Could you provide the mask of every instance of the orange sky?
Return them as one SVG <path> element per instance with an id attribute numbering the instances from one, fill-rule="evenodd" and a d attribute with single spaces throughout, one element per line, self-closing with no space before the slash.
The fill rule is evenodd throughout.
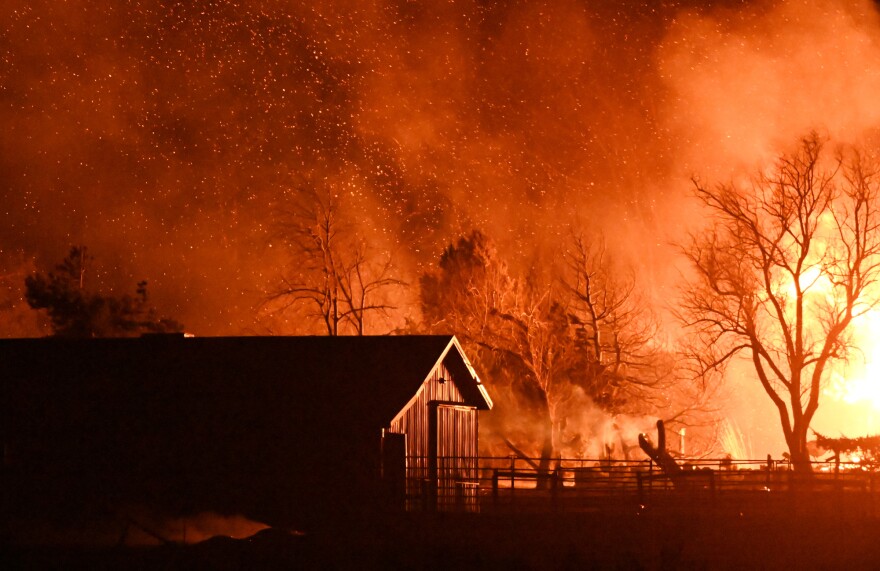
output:
<path id="1" fill-rule="evenodd" d="M 411 282 L 456 237 L 478 226 L 495 239 L 513 268 L 551 257 L 572 223 L 605 230 L 611 248 L 635 265 L 641 282 L 659 308 L 674 300 L 680 268 L 673 245 L 700 216 L 688 198 L 691 175 L 724 181 L 755 168 L 812 127 L 841 142 L 875 139 L 880 121 L 880 23 L 876 2 L 811 0 L 764 2 L 633 1 L 589 3 L 566 0 L 509 3 L 356 1 L 219 3 L 206 0 L 97 3 L 9 0 L 0 7 L 0 246 L 0 264 L 31 257 L 43 268 L 61 259 L 72 244 L 87 244 L 98 261 L 94 278 L 108 288 L 129 290 L 138 279 L 147 279 L 155 305 L 199 335 L 261 332 L 253 310 L 277 278 L 285 256 L 269 246 L 272 216 L 289 191 L 305 184 L 337 189 L 375 247 L 393 252 Z"/>

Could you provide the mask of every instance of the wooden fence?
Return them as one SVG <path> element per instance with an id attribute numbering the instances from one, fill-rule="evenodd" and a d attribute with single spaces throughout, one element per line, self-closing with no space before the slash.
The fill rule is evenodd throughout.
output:
<path id="1" fill-rule="evenodd" d="M 679 461 L 685 470 L 673 477 L 663 473 L 651 460 L 627 461 L 596 459 L 558 459 L 542 465 L 539 460 L 511 457 L 481 457 L 477 459 L 438 458 L 439 473 L 446 476 L 434 484 L 421 471 L 409 473 L 407 505 L 409 509 L 467 512 L 568 512 L 694 509 L 724 511 L 743 516 L 769 510 L 784 510 L 796 514 L 831 513 L 869 517 L 880 516 L 880 480 L 876 468 L 853 463 L 813 463 L 813 474 L 796 473 L 787 461 L 770 459 L 741 461 L 719 460 L 697 460 Z"/>

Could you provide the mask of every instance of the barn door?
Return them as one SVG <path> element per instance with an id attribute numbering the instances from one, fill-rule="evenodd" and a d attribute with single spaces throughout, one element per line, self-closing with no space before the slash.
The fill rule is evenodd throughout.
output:
<path id="1" fill-rule="evenodd" d="M 476 504 L 477 478 L 477 412 L 475 408 L 456 404 L 438 404 L 431 417 L 432 422 L 431 431 L 431 479 L 435 492 L 437 510 L 444 511 L 474 511 Z"/>

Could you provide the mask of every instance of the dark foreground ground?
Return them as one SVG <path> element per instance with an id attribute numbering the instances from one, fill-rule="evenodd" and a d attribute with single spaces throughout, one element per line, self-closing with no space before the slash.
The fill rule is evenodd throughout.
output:
<path id="1" fill-rule="evenodd" d="M 280 529 L 267 529 L 247 539 L 214 538 L 195 545 L 168 545 L 141 548 L 111 547 L 97 549 L 6 546 L 1 569 L 207 569 L 228 570 L 251 569 L 770 569 L 880 569 L 880 519 L 842 512 L 819 514 L 780 513 L 748 515 L 697 510 L 638 509 L 628 513 L 530 514 L 409 514 L 353 522 L 331 529 L 299 535 Z"/>

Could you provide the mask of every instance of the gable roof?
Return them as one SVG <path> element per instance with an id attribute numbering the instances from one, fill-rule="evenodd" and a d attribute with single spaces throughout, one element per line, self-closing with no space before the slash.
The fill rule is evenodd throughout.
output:
<path id="1" fill-rule="evenodd" d="M 351 422 L 362 428 L 384 428 L 417 392 L 435 367 L 444 362 L 468 405 L 486 410 L 493 404 L 454 336 L 268 337 L 206 337 L 184 338 L 175 334 L 131 338 L 74 340 L 56 338 L 0 340 L 0 376 L 7 388 L 35 383 L 60 392 L 78 390 L 102 399 L 121 391 L 130 399 L 145 403 L 151 399 L 191 397 L 221 401 L 228 400 L 265 401 L 261 406 L 287 405 L 288 414 L 305 414 L 304 422 L 320 423 L 322 418 L 332 417 L 336 426 Z M 18 387 L 28 392 L 37 387 Z"/>
<path id="2" fill-rule="evenodd" d="M 198 509 L 241 514 L 264 521 L 288 522 L 300 517 L 323 517 L 329 504 L 338 510 L 374 495 L 380 433 L 421 388 L 440 362 L 444 364 L 467 404 L 484 410 L 492 404 L 453 336 L 347 337 L 243 337 L 195 338 L 162 335 L 137 338 L 78 340 L 56 338 L 0 341 L 0 435 L 16 468 L 16 500 L 26 512 L 35 503 L 66 511 L 67 501 L 144 502 L 182 511 Z"/>

